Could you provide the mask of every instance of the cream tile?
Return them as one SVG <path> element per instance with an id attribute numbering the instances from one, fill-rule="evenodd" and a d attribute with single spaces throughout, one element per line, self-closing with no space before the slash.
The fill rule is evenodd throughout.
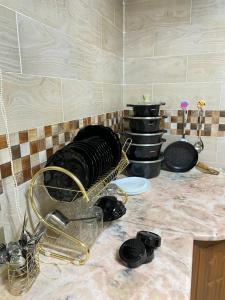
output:
<path id="1" fill-rule="evenodd" d="M 147 84 L 145 85 L 126 85 L 125 84 L 123 94 L 124 92 L 124 107 L 126 107 L 126 104 L 135 104 L 143 101 L 143 94 L 149 100 L 147 101 L 152 101 L 152 85 L 147 85 Z"/>
<path id="2" fill-rule="evenodd" d="M 192 23 L 203 24 L 211 25 L 215 26 L 220 25 L 224 26 L 225 24 L 225 17 L 224 13 L 225 9 L 225 2 L 222 0 L 192 0 Z"/>
<path id="3" fill-rule="evenodd" d="M 22 165 L 21 158 L 19 158 L 13 161 L 13 169 L 15 174 L 21 172 L 22 170 Z"/>
<path id="4" fill-rule="evenodd" d="M 158 25 L 183 24 L 189 24 L 190 20 L 190 8 L 191 0 L 179 0 L 181 1 L 173 0 L 147 0 L 136 3 L 127 3 L 126 8 L 126 31 L 136 30 L 140 30 L 144 28 L 148 28 L 153 25 Z"/>
<path id="5" fill-rule="evenodd" d="M 87 45 L 83 42 L 76 40 L 61 33 L 23 16 L 19 16 L 19 29 L 21 49 L 23 72 L 27 74 L 35 74 L 51 76 L 75 78 L 81 78 L 89 80 L 93 80 L 94 71 L 96 67 L 95 59 L 97 50 L 93 47 Z"/>
<path id="6" fill-rule="evenodd" d="M 63 80 L 62 83 L 63 102 L 64 112 L 64 116 L 65 120 L 72 120 L 95 115 L 102 113 L 103 109 L 102 89 L 100 84 L 96 84 L 91 82 L 75 80 Z"/>
<path id="7" fill-rule="evenodd" d="M 61 87 L 59 79 L 51 79 L 39 77 L 8 74 L 3 76 L 3 96 L 6 108 L 8 119 L 8 123 L 10 132 L 17 132 L 21 130 L 29 129 L 32 127 L 37 127 L 46 124 L 51 124 L 57 122 L 62 121 L 61 96 L 60 89 Z"/>
<path id="8" fill-rule="evenodd" d="M 114 14 L 115 4 L 116 0 L 106 0 L 108 1 L 102 0 L 90 0 L 94 9 L 95 9 L 104 16 L 111 20 L 113 23 L 114 21 Z"/>
<path id="9" fill-rule="evenodd" d="M 4 71 L 16 72 L 20 72 L 20 63 L 18 45 L 17 33 L 16 24 L 16 18 L 15 13 L 1 6 L 0 7 L 0 68 Z"/>
<path id="10" fill-rule="evenodd" d="M 122 85 L 118 85 L 104 84 L 103 87 L 103 94 L 104 108 L 104 112 L 111 112 L 116 111 L 122 109 L 122 101 L 123 103 L 122 96 Z"/>
<path id="11" fill-rule="evenodd" d="M 225 138 L 220 137 L 222 138 L 217 138 L 217 163 L 225 164 L 225 158 L 224 154 L 225 144 Z"/>
<path id="12" fill-rule="evenodd" d="M 95 76 L 97 81 L 108 83 L 116 83 L 120 84 L 122 81 L 123 64 L 121 58 L 115 56 L 104 50 L 99 50 L 96 59 L 96 64 L 97 66 L 95 72 Z"/>
<path id="13" fill-rule="evenodd" d="M 149 58 L 127 59 L 125 61 L 125 82 L 128 83 L 140 84 L 144 83 L 165 82 L 180 82 L 185 81 L 186 75 L 186 57 L 167 57 L 165 58 Z"/>
<path id="14" fill-rule="evenodd" d="M 10 161 L 9 149 L 7 148 L 3 149 L 1 149 L 0 152 L 0 165 L 3 164 L 4 164 Z"/>
<path id="15" fill-rule="evenodd" d="M 117 0 L 117 4 L 115 8 L 115 24 L 122 32 L 123 30 L 123 1 Z"/>
<path id="16" fill-rule="evenodd" d="M 49 1 L 41 0 L 38 1 L 34 0 L 28 0 L 30 1 L 24 0 L 0 0 L 0 4 L 4 5 L 23 14 L 33 18 L 51 26 L 55 26 L 57 23 L 57 13 L 56 4 L 55 0 L 47 0 Z"/>
<path id="17" fill-rule="evenodd" d="M 57 29 L 67 34 L 75 37 L 85 41 L 86 42 L 93 44 L 99 47 L 101 46 L 101 17 L 89 4 L 82 1 L 66 0 L 68 1 L 60 0 L 56 0 L 57 8 Z"/>
<path id="18" fill-rule="evenodd" d="M 150 29 L 143 30 L 126 32 L 124 36 L 124 46 L 125 56 L 126 58 L 133 57 L 141 57 L 146 56 L 144 57 L 149 57 L 154 55 L 154 49 L 155 29 L 153 28 L 148 28 Z"/>
<path id="19" fill-rule="evenodd" d="M 218 110 L 220 102 L 220 89 L 221 87 L 219 83 L 177 83 L 173 84 L 155 84 L 153 90 L 153 99 L 156 103 L 161 101 L 166 102 L 165 109 L 179 109 L 180 105 L 180 101 L 184 99 L 189 99 L 190 103 L 189 109 L 197 109 L 197 102 L 201 99 L 205 99 L 206 103 L 207 109 Z"/>
<path id="20" fill-rule="evenodd" d="M 156 32 L 155 51 L 155 56 L 174 55 L 182 55 L 197 54 L 215 52 L 220 52 L 225 46 L 225 27 L 217 27 L 198 25 L 192 25 L 184 25 L 169 27 L 158 28 Z"/>
<path id="21" fill-rule="evenodd" d="M 20 144 L 21 157 L 22 157 L 26 156 L 30 154 L 30 144 L 31 143 L 28 142 Z"/>
<path id="22" fill-rule="evenodd" d="M 45 163 L 47 160 L 46 150 L 39 152 L 39 160 L 40 164 L 43 163 Z"/>
<path id="23" fill-rule="evenodd" d="M 190 56 L 188 59 L 188 81 L 221 81 L 225 80 L 225 53 L 220 53 L 222 54 L 214 54 L 196 55 Z"/>
<path id="24" fill-rule="evenodd" d="M 46 149 L 52 148 L 53 146 L 52 136 L 48 137 L 45 139 L 46 143 Z"/>
<path id="25" fill-rule="evenodd" d="M 223 82 L 221 85 L 221 97 L 220 106 L 220 110 L 225 110 L 225 85 Z"/>
<path id="26" fill-rule="evenodd" d="M 102 48 L 108 51 L 112 52 L 117 55 L 121 57 L 123 54 L 123 33 L 120 31 L 109 22 L 105 19 L 103 19 L 102 22 Z"/>

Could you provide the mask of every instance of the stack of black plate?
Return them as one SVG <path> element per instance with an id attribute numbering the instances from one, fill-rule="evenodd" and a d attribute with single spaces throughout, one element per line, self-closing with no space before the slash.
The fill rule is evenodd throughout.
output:
<path id="1" fill-rule="evenodd" d="M 111 128 L 100 125 L 90 125 L 80 130 L 72 142 L 63 148 L 59 150 L 48 159 L 46 166 L 58 166 L 66 169 L 78 177 L 86 190 L 92 185 L 95 184 L 99 177 L 100 177 L 110 171 L 109 170 L 117 165 L 121 158 L 122 149 L 120 141 L 116 133 L 113 132 Z M 76 184 L 70 177 L 63 173 L 53 170 L 55 171 L 46 171 L 44 174 L 44 183 L 47 188 L 50 195 L 57 200 L 69 202 L 75 200 L 79 195 L 72 190 L 80 190 Z"/>
<path id="2" fill-rule="evenodd" d="M 162 144 L 166 141 L 161 137 L 167 130 L 160 130 L 160 123 L 161 119 L 166 118 L 166 116 L 159 116 L 160 105 L 165 105 L 165 103 L 153 104 L 148 104 L 145 103 L 141 104 L 130 104 L 126 105 L 133 108 L 134 115 L 129 117 L 125 117 L 129 122 L 129 126 L 131 131 L 128 131 L 125 133 L 127 137 L 132 139 L 132 143 L 130 147 L 128 152 L 128 156 L 130 163 L 125 173 L 129 176 L 136 176 L 148 178 L 152 178 L 158 176 L 160 172 L 161 166 L 162 157 L 160 157 L 160 151 Z"/>

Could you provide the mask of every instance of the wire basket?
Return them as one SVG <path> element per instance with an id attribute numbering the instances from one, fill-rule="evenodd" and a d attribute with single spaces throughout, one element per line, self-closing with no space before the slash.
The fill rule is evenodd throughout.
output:
<path id="1" fill-rule="evenodd" d="M 17 264 L 8 263 L 8 279 L 9 291 L 12 295 L 17 296 L 24 294 L 30 289 L 37 277 L 40 271 L 39 260 L 39 253 L 37 249 L 35 249 L 32 253 L 28 253 L 25 262 L 22 267 Z"/>

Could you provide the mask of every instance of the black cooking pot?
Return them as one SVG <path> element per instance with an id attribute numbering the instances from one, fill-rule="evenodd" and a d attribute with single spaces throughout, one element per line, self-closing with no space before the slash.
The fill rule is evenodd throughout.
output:
<path id="1" fill-rule="evenodd" d="M 160 151 L 162 144 L 167 140 L 163 139 L 158 143 L 154 144 L 136 144 L 132 143 L 129 148 L 128 153 L 128 158 L 134 160 L 151 160 L 156 159 L 158 158 L 160 154 Z"/>
<path id="2" fill-rule="evenodd" d="M 129 125 L 132 132 L 143 133 L 151 133 L 159 131 L 160 123 L 161 119 L 166 118 L 166 116 L 158 116 L 156 117 L 124 117 L 125 120 L 129 120 Z"/>
<path id="3" fill-rule="evenodd" d="M 161 156 L 160 158 L 156 160 L 142 161 L 130 160 L 130 164 L 128 166 L 125 171 L 127 176 L 134 176 L 147 178 L 147 179 L 156 177 L 160 174 L 161 166 L 161 162 L 162 162 L 164 158 Z"/>
<path id="4" fill-rule="evenodd" d="M 139 133 L 129 132 L 125 132 L 126 137 L 132 139 L 132 143 L 141 144 L 152 144 L 159 143 L 161 140 L 163 134 L 167 132 L 166 130 L 161 130 L 155 133 Z"/>
<path id="5" fill-rule="evenodd" d="M 134 116 L 139 117 L 154 117 L 158 116 L 160 108 L 160 105 L 165 105 L 165 102 L 160 102 L 162 103 L 154 104 L 141 103 L 139 104 L 127 104 L 127 107 L 132 107 L 134 112 Z"/>

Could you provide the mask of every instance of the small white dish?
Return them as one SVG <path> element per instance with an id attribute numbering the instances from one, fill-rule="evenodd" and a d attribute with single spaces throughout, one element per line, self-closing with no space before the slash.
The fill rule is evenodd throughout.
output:
<path id="1" fill-rule="evenodd" d="M 129 195 L 135 195 L 143 193 L 148 191 L 150 188 L 151 187 L 150 182 L 148 179 L 140 177 L 125 177 L 127 178 L 118 179 L 112 182 L 115 184 L 125 192 Z"/>

